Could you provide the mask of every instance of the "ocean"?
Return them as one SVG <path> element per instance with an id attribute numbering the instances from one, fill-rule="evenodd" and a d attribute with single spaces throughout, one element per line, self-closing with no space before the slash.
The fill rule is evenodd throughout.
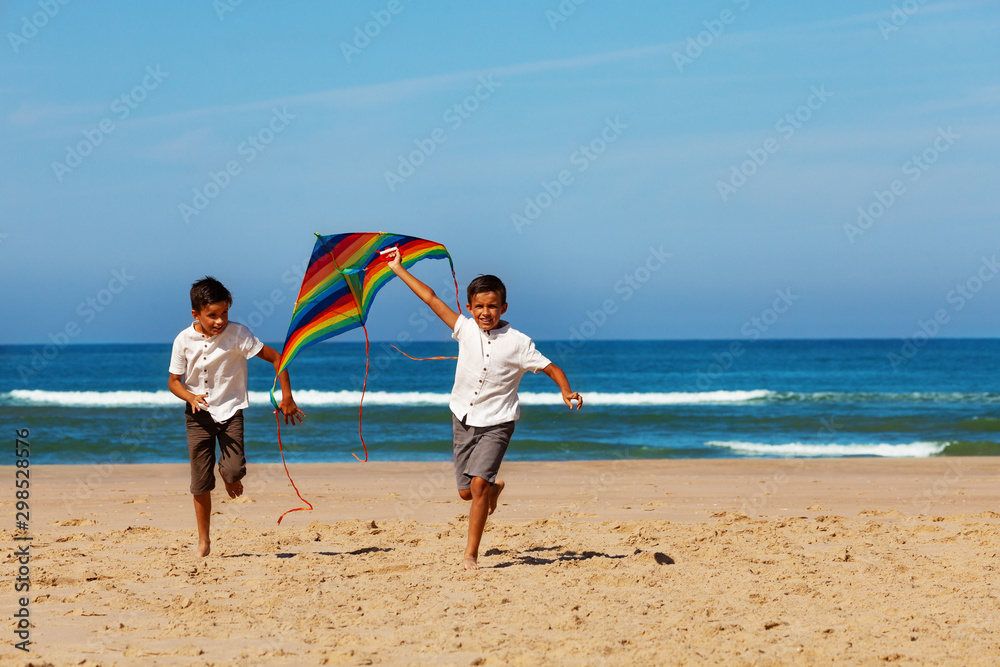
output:
<path id="1" fill-rule="evenodd" d="M 578 339 L 574 341 L 538 341 L 537 348 L 566 371 L 574 389 L 584 395 L 584 409 L 571 413 L 561 401 L 553 383 L 543 374 L 524 376 L 520 388 L 521 414 L 506 460 L 636 459 L 651 458 L 917 457 L 1000 454 L 1000 339 L 874 340 L 604 341 Z M 166 390 L 170 344 L 138 345 L 0 346 L 0 407 L 9 430 L 30 429 L 34 464 L 187 462 L 183 404 Z M 361 428 L 373 461 L 449 461 L 451 433 L 448 401 L 455 361 L 412 361 L 384 343 L 374 342 Z M 280 433 L 288 462 L 349 462 L 364 454 L 358 436 L 358 406 L 365 365 L 364 344 L 335 342 L 317 345 L 303 352 L 290 367 L 294 394 L 308 421 Z M 274 372 L 268 363 L 249 360 L 251 405 L 245 412 L 247 455 L 250 462 L 280 462 L 274 420 L 268 398 Z M 454 342 L 411 342 L 400 349 L 415 357 L 455 355 Z"/>

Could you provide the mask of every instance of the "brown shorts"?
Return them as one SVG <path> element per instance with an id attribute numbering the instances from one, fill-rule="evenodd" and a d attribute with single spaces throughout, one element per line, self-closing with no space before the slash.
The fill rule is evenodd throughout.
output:
<path id="1" fill-rule="evenodd" d="M 186 424 L 191 470 L 191 481 L 190 492 L 196 496 L 213 490 L 216 484 L 214 470 L 216 460 L 215 449 L 217 440 L 219 448 L 219 471 L 225 481 L 231 484 L 243 478 L 246 474 L 246 464 L 243 435 L 243 415 L 242 410 L 237 411 L 231 418 L 221 423 L 215 422 L 209 413 L 203 410 L 193 413 L 189 404 L 186 409 Z"/>
<path id="2" fill-rule="evenodd" d="M 492 426 L 482 427 L 468 426 L 452 414 L 453 422 L 453 448 L 457 488 L 461 490 L 470 489 L 472 477 L 479 477 L 486 480 L 492 485 L 495 481 L 501 463 L 515 428 L 515 422 L 511 421 Z"/>

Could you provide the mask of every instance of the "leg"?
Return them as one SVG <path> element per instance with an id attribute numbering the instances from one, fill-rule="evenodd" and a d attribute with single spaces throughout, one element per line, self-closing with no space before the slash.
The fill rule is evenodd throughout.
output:
<path id="1" fill-rule="evenodd" d="M 478 552 L 489 511 L 491 491 L 491 484 L 486 480 L 479 477 L 473 477 L 471 481 L 471 493 L 472 505 L 470 509 L 467 545 L 462 564 L 464 570 L 478 570 Z"/>
<path id="2" fill-rule="evenodd" d="M 221 429 L 218 438 L 220 452 L 219 461 L 219 472 L 224 482 L 227 493 L 232 499 L 241 496 L 243 492 L 243 486 L 241 480 L 246 474 L 246 462 L 244 450 L 243 427 L 243 413 L 241 409 L 232 417 L 220 426 Z"/>
<path id="3" fill-rule="evenodd" d="M 210 520 L 212 504 L 211 501 L 211 492 L 193 495 L 198 532 L 198 545 L 196 549 L 197 555 L 203 557 L 208 556 L 210 552 Z"/>
<path id="4" fill-rule="evenodd" d="M 190 491 L 194 499 L 195 513 L 198 532 L 198 545 L 195 552 L 200 556 L 207 556 L 210 551 L 211 492 L 215 486 L 214 466 L 215 462 L 215 430 L 214 423 L 208 413 L 203 412 L 193 415 L 188 407 L 187 418 L 187 432 L 191 470 L 191 480 Z"/>
<path id="5" fill-rule="evenodd" d="M 456 478 L 461 499 L 473 501 L 470 510 L 467 545 L 462 565 L 465 570 L 478 570 L 478 552 L 487 517 L 496 510 L 499 496 L 504 488 L 504 481 L 495 479 L 514 428 L 514 421 L 487 427 L 469 427 L 453 416 L 454 455 Z"/>
<path id="6" fill-rule="evenodd" d="M 496 510 L 498 503 L 498 499 L 505 486 L 504 480 L 497 479 L 489 489 L 489 514 L 492 515 Z"/>

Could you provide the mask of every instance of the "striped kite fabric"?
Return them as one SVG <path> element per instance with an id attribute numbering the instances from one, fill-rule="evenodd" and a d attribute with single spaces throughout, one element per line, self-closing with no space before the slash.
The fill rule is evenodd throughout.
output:
<path id="1" fill-rule="evenodd" d="M 416 237 L 385 233 L 349 233 L 325 236 L 318 235 L 295 305 L 282 353 L 279 374 L 304 348 L 364 325 L 377 291 L 395 275 L 379 253 L 394 246 L 401 252 L 403 266 L 408 268 L 422 259 L 447 259 L 454 275 L 453 261 L 444 245 Z"/>

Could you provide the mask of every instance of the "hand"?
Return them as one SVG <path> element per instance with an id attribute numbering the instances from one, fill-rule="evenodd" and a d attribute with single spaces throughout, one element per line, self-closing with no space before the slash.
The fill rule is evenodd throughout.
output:
<path id="1" fill-rule="evenodd" d="M 210 407 L 206 400 L 207 394 L 195 395 L 191 393 L 191 398 L 188 399 L 188 402 L 191 407 L 193 413 L 197 413 L 201 407 L 206 408 Z"/>
<path id="2" fill-rule="evenodd" d="M 575 408 L 572 403 L 573 399 L 577 401 L 577 405 L 575 409 L 580 410 L 578 409 L 582 408 L 583 402 L 582 396 L 576 392 L 563 392 L 562 397 L 565 403 L 569 406 L 571 410 Z"/>
<path id="3" fill-rule="evenodd" d="M 279 405 L 278 411 L 279 411 L 283 414 L 286 425 L 288 424 L 295 425 L 297 419 L 299 423 L 303 422 L 306 414 L 300 410 L 293 399 L 290 397 L 288 398 L 283 398 Z"/>
<path id="4" fill-rule="evenodd" d="M 401 261 L 401 253 L 396 247 L 387 251 L 384 257 L 390 269 L 394 272 L 398 272 L 398 269 L 402 268 Z"/>

